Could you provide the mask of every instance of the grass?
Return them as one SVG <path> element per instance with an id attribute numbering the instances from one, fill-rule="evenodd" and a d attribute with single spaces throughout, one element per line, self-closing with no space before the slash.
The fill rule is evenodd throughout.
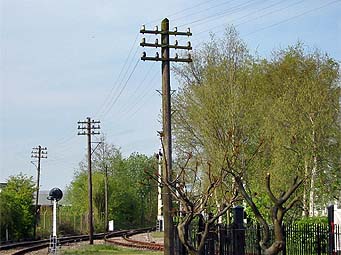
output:
<path id="1" fill-rule="evenodd" d="M 164 232 L 151 232 L 151 236 L 154 238 L 163 238 L 164 236 Z"/>
<path id="2" fill-rule="evenodd" d="M 164 253 L 162 252 L 152 251 L 148 251 L 136 250 L 128 248 L 124 248 L 116 246 L 102 244 L 99 244 L 95 245 L 84 245 L 76 249 L 72 249 L 62 250 L 61 254 L 66 255 L 92 254 L 107 255 L 111 254 L 122 255 L 138 255 L 136 254 L 145 255 L 160 255 Z"/>

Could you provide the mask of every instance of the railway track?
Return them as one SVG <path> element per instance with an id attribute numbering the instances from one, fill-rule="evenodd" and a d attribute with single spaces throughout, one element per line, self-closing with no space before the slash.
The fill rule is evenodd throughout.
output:
<path id="1" fill-rule="evenodd" d="M 43 240 L 31 241 L 2 245 L 0 247 L 0 251 L 10 250 L 14 250 L 10 255 L 17 255 L 26 254 L 26 253 L 43 249 L 49 247 L 50 241 L 48 238 Z M 142 228 L 144 229 L 127 230 L 117 231 L 105 233 L 94 234 L 93 239 L 98 240 L 103 239 L 108 241 L 110 238 L 117 237 L 125 237 L 130 236 L 136 234 L 152 231 L 154 228 Z M 80 235 L 76 236 L 62 237 L 58 238 L 58 242 L 60 245 L 68 243 L 72 243 L 90 240 L 88 235 Z"/>
<path id="2" fill-rule="evenodd" d="M 105 239 L 106 242 L 109 243 L 116 245 L 128 247 L 132 248 L 141 249 L 154 250 L 163 251 L 164 247 L 163 244 L 160 244 L 151 242 L 147 242 L 131 239 L 131 235 L 125 235 L 121 238 L 123 238 L 123 240 L 117 239 Z"/>

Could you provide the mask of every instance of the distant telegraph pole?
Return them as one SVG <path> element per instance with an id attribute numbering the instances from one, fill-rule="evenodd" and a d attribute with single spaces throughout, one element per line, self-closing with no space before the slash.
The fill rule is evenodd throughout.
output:
<path id="1" fill-rule="evenodd" d="M 35 209 L 34 228 L 34 238 L 36 238 L 36 231 L 38 216 L 38 200 L 39 196 L 40 180 L 41 161 L 42 158 L 46 159 L 47 157 L 47 149 L 45 146 L 44 148 L 39 145 L 40 146 L 32 148 L 31 157 L 32 158 L 37 158 L 38 160 L 38 164 L 36 165 L 37 171 L 37 179 L 36 194 Z"/>
<path id="2" fill-rule="evenodd" d="M 150 34 L 161 35 L 161 43 L 156 39 L 155 43 L 147 43 L 144 37 L 139 45 L 143 47 L 161 48 L 161 58 L 158 51 L 155 57 L 148 57 L 144 51 L 141 60 L 146 61 L 161 61 L 162 65 L 162 105 L 163 127 L 163 137 L 165 152 L 164 158 L 165 166 L 163 169 L 163 178 L 165 179 L 171 180 L 172 172 L 172 154 L 171 131 L 171 98 L 170 75 L 170 62 L 192 62 L 191 56 L 188 53 L 188 58 L 181 58 L 176 54 L 172 59 L 170 56 L 170 49 L 192 50 L 190 42 L 188 42 L 186 46 L 180 46 L 176 40 L 174 45 L 171 45 L 169 41 L 169 36 L 191 36 L 192 34 L 188 28 L 187 32 L 178 32 L 176 27 L 173 31 L 169 31 L 169 21 L 166 17 L 161 24 L 161 30 L 159 30 L 157 26 L 154 30 L 146 30 L 143 25 L 139 33 L 146 34 Z M 163 205 L 164 227 L 164 255 L 174 255 L 174 229 L 172 215 L 172 200 L 169 188 L 164 185 L 163 188 Z"/>
<path id="3" fill-rule="evenodd" d="M 100 133 L 99 131 L 95 131 L 100 129 L 99 125 L 100 121 L 90 120 L 92 119 L 88 116 L 86 121 L 78 121 L 78 130 L 82 130 L 77 134 L 80 135 L 87 135 L 88 139 L 88 208 L 89 206 L 88 215 L 89 237 L 89 242 L 92 246 L 93 242 L 93 234 L 94 230 L 93 225 L 93 217 L 92 196 L 92 178 L 91 157 L 91 136 L 94 135 L 99 135 Z"/>

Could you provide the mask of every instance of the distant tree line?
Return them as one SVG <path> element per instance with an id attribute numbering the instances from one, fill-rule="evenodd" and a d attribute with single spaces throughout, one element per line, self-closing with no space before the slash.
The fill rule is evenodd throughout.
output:
<path id="1" fill-rule="evenodd" d="M 120 150 L 113 145 L 109 144 L 102 140 L 102 142 L 93 154 L 93 202 L 96 231 L 105 231 L 105 171 L 108 173 L 108 220 L 114 220 L 115 228 L 123 229 L 150 226 L 154 226 L 156 221 L 157 200 L 157 183 L 152 180 L 147 173 L 152 173 L 156 168 L 156 158 L 153 156 L 149 157 L 141 154 L 135 153 L 126 158 L 123 157 Z M 81 213 L 88 213 L 88 176 L 86 160 L 80 163 L 79 168 L 75 173 L 74 178 L 68 187 L 66 193 L 66 197 L 67 203 L 71 206 L 66 210 Z"/>
<path id="2" fill-rule="evenodd" d="M 157 184 L 149 177 L 155 169 L 157 162 L 154 156 L 149 157 L 138 153 L 134 153 L 124 159 L 119 149 L 112 145 L 108 144 L 103 140 L 93 155 L 93 199 L 95 230 L 99 232 L 105 231 L 105 198 L 104 194 L 105 170 L 108 174 L 108 220 L 114 220 L 115 228 L 125 229 L 149 226 L 154 226 L 156 221 L 157 205 Z M 34 216 L 34 195 L 36 188 L 33 178 L 22 174 L 9 177 L 6 185 L 0 193 L 0 233 L 1 241 L 10 240 L 15 241 L 33 238 Z M 73 179 L 64 193 L 63 206 L 59 206 L 57 218 L 59 232 L 63 234 L 87 233 L 88 197 L 88 176 L 86 160 L 80 162 Z M 47 238 L 51 232 L 52 211 L 45 208 L 38 221 L 37 238 Z"/>
<path id="3" fill-rule="evenodd" d="M 1 241 L 10 240 L 18 240 L 33 238 L 34 214 L 33 196 L 35 189 L 35 184 L 32 177 L 29 177 L 20 173 L 15 176 L 10 176 L 5 187 L 4 187 L 0 193 L 0 233 Z"/>

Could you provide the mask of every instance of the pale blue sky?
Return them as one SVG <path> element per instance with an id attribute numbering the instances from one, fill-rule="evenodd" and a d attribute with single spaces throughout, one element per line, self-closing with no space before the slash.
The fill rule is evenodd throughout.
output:
<path id="1" fill-rule="evenodd" d="M 310 47 L 316 47 L 326 52 L 336 59 L 341 61 L 341 0 L 289 0 L 285 1 L 267 0 L 217 0 L 159 1 L 147 0 L 143 1 L 99 0 L 0 0 L 0 77 L 1 91 L 0 182 L 20 172 L 36 177 L 36 168 L 30 163 L 31 148 L 40 145 L 48 147 L 48 159 L 42 160 L 41 189 L 50 189 L 55 186 L 63 189 L 72 179 L 73 173 L 80 161 L 85 157 L 86 147 L 86 137 L 77 135 L 77 120 L 84 120 L 88 116 L 102 121 L 101 130 L 110 142 L 121 148 L 124 155 L 128 155 L 134 151 L 151 155 L 159 149 L 159 142 L 156 131 L 161 129 L 157 119 L 160 112 L 161 98 L 155 90 L 160 88 L 160 63 L 142 62 L 139 58 L 143 49 L 138 46 L 140 40 L 139 29 L 142 24 L 151 29 L 165 17 L 169 17 L 171 27 L 178 26 L 178 30 L 184 30 L 190 26 L 193 33 L 191 40 L 195 48 L 208 38 L 209 31 L 215 32 L 219 36 L 227 25 L 234 23 L 252 52 L 257 50 L 262 56 L 270 56 L 273 49 L 283 48 L 300 40 Z M 154 41 L 154 37 L 150 35 L 147 39 Z M 188 38 L 179 38 L 182 43 Z M 178 87 L 174 80 L 172 87 Z"/>

